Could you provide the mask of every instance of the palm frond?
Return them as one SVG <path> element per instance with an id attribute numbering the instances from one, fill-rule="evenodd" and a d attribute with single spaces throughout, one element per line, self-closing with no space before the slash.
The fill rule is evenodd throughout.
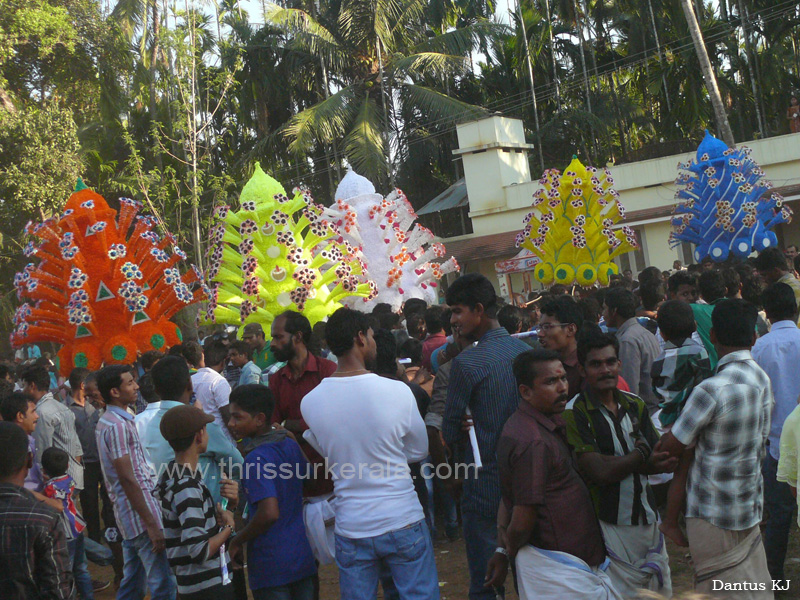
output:
<path id="1" fill-rule="evenodd" d="M 342 89 L 328 98 L 311 107 L 304 110 L 291 118 L 284 131 L 284 135 L 292 140 L 290 144 L 290 151 L 299 153 L 304 152 L 313 146 L 316 141 L 331 143 L 336 139 L 342 137 L 348 129 L 358 109 L 354 102 L 357 92 L 353 85 Z"/>
<path id="2" fill-rule="evenodd" d="M 428 39 L 416 45 L 412 50 L 416 52 L 438 52 L 448 54 L 466 56 L 471 51 L 492 41 L 498 40 L 509 33 L 507 26 L 482 19 L 468 26 L 459 28 Z"/>
<path id="3" fill-rule="evenodd" d="M 307 12 L 300 9 L 285 8 L 275 5 L 270 5 L 265 14 L 267 22 L 276 25 L 291 34 L 290 48 L 294 50 L 307 53 L 321 60 L 329 68 L 337 70 L 342 68 L 351 62 L 352 56 L 339 41 L 332 32 Z"/>
<path id="4" fill-rule="evenodd" d="M 472 119 L 485 116 L 486 112 L 483 108 L 466 103 L 424 86 L 406 83 L 401 85 L 401 94 L 426 117 L 441 124 L 453 123 L 468 119 Z"/>
<path id="5" fill-rule="evenodd" d="M 382 132 L 383 124 L 379 108 L 368 95 L 361 104 L 352 127 L 344 140 L 344 150 L 348 161 L 357 171 L 373 181 L 385 175 L 387 163 Z"/>
<path id="6" fill-rule="evenodd" d="M 465 57 L 458 55 L 451 55 L 433 52 L 425 52 L 404 56 L 400 56 L 392 60 L 388 69 L 397 73 L 410 73 L 416 75 L 438 77 L 440 78 L 455 72 L 463 72 L 468 63 Z"/>

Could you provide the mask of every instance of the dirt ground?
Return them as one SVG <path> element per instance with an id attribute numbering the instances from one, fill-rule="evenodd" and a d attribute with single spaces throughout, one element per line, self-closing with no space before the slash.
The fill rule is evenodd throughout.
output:
<path id="1" fill-rule="evenodd" d="M 442 600 L 466 600 L 468 596 L 469 579 L 463 538 L 454 542 L 439 539 L 435 543 L 435 549 Z M 668 549 L 672 574 L 673 589 L 676 596 L 692 590 L 692 571 L 687 549 L 680 548 L 668 541 Z M 775 597 L 781 599 L 800 598 L 800 533 L 795 525 L 792 530 L 785 568 L 787 578 L 791 580 L 791 587 L 789 591 Z M 320 599 L 325 600 L 340 600 L 338 584 L 338 572 L 335 565 L 327 565 L 319 570 L 321 588 Z M 90 564 L 90 570 L 95 579 L 113 580 L 113 570 L 109 567 L 100 567 Z M 96 595 L 97 600 L 111 600 L 114 596 L 113 590 L 110 588 Z M 515 600 L 517 597 L 512 588 L 505 597 L 509 600 Z M 510 574 L 506 585 L 513 587 Z M 383 594 L 379 591 L 377 598 L 382 600 Z"/>

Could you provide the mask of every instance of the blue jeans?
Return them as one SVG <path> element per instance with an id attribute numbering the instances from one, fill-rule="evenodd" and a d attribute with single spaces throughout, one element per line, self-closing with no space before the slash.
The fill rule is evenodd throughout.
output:
<path id="1" fill-rule="evenodd" d="M 464 511 L 462 506 L 462 521 L 470 578 L 469 600 L 495 600 L 497 596 L 504 598 L 504 588 L 497 588 L 496 592 L 489 588 L 485 588 L 484 584 L 489 562 L 497 547 L 497 533 L 496 518 L 490 518 L 471 511 Z"/>
<path id="2" fill-rule="evenodd" d="M 90 561 L 100 566 L 108 566 L 113 564 L 113 552 L 107 547 L 100 544 L 88 537 L 84 538 L 86 558 Z"/>
<path id="3" fill-rule="evenodd" d="M 778 461 L 772 457 L 767 448 L 767 454 L 763 463 L 762 473 L 764 480 L 764 502 L 768 517 L 763 533 L 763 538 L 768 567 L 772 579 L 784 579 L 784 566 L 790 530 L 797 502 L 788 483 L 776 481 Z"/>
<path id="4" fill-rule="evenodd" d="M 68 541 L 68 548 L 70 556 L 70 562 L 72 566 L 72 571 L 79 597 L 83 600 L 94 600 L 93 587 L 91 577 L 88 570 L 84 545 L 84 535 L 80 534 L 75 538 Z"/>
<path id="5" fill-rule="evenodd" d="M 424 520 L 410 526 L 370 538 L 352 539 L 336 534 L 336 562 L 339 568 L 339 575 L 341 598 L 349 600 L 372 600 L 376 597 L 379 578 L 383 567 L 388 567 L 400 598 L 404 600 L 435 600 L 439 598 L 439 587 L 431 537 Z"/>
<path id="6" fill-rule="evenodd" d="M 166 552 L 162 552 L 158 554 L 153 553 L 151 542 L 146 532 L 134 538 L 122 542 L 124 566 L 123 571 L 123 579 L 117 594 L 117 600 L 143 600 L 148 588 L 151 595 L 151 600 L 175 600 L 177 592 L 176 581 L 168 563 Z"/>
<path id="7" fill-rule="evenodd" d="M 314 576 L 310 576 L 286 585 L 252 590 L 254 600 L 314 600 Z"/>

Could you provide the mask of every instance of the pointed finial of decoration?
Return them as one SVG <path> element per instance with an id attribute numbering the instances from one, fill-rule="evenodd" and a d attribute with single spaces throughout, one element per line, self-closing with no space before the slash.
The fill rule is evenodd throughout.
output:
<path id="1" fill-rule="evenodd" d="M 78 192 L 87 189 L 89 189 L 87 185 L 84 182 L 81 177 L 78 177 L 74 191 L 74 192 Z"/>

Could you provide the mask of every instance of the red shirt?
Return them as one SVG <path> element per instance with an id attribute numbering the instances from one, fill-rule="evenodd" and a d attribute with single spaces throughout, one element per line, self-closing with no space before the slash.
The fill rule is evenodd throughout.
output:
<path id="1" fill-rule="evenodd" d="M 422 361 L 421 366 L 430 371 L 432 371 L 431 356 L 434 351 L 447 343 L 447 335 L 443 332 L 438 332 L 440 333 L 430 334 L 423 343 L 422 352 Z"/>
<path id="2" fill-rule="evenodd" d="M 272 422 L 281 423 L 286 420 L 298 420 L 301 424 L 302 431 L 308 430 L 308 426 L 303 419 L 300 408 L 301 400 L 324 379 L 336 371 L 337 365 L 329 360 L 309 354 L 305 370 L 298 378 L 293 379 L 291 368 L 288 364 L 269 377 L 269 387 L 275 399 L 275 407 L 272 418 Z M 322 479 L 318 478 L 303 490 L 305 496 L 315 496 L 328 493 L 333 491 L 333 482 L 326 478 Z M 316 465 L 324 463 L 324 459 L 303 439 L 301 435 L 297 435 L 297 441 L 311 463 Z M 318 469 L 317 473 L 321 475 L 322 471 Z"/>

